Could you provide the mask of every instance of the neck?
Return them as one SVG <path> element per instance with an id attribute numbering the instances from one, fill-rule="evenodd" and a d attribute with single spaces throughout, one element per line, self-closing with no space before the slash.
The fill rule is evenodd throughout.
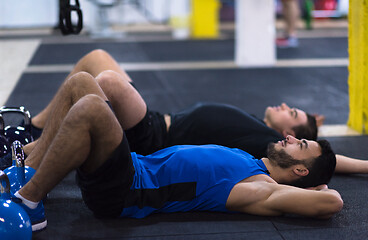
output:
<path id="1" fill-rule="evenodd" d="M 267 127 L 268 127 L 274 130 L 282 135 L 282 131 L 279 130 L 273 127 L 271 123 L 266 119 L 268 118 L 264 118 L 263 120 Z"/>
<path id="2" fill-rule="evenodd" d="M 262 158 L 262 160 L 265 165 L 267 169 L 270 173 L 270 177 L 278 183 L 281 184 L 286 184 L 291 182 L 292 180 L 292 176 L 290 176 L 290 175 L 292 171 L 290 171 L 287 169 L 279 168 L 281 167 L 274 165 L 276 164 L 272 164 L 268 158 Z"/>

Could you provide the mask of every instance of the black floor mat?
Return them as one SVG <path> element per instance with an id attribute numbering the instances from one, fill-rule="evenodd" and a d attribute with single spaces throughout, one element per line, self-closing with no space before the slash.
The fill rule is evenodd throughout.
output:
<path id="1" fill-rule="evenodd" d="M 210 41 L 200 40 L 182 41 L 152 42 L 125 42 L 119 43 L 115 42 L 111 43 L 102 42 L 77 44 L 45 44 L 40 46 L 30 64 L 31 65 L 54 64 L 67 64 L 74 63 L 83 55 L 94 49 L 101 48 L 107 50 L 119 62 L 152 62 L 183 61 L 209 61 L 234 60 L 234 39 L 227 39 L 225 40 L 214 40 Z M 300 39 L 300 48 L 282 49 L 277 49 L 277 59 L 285 59 L 324 58 L 348 58 L 347 47 L 347 38 L 323 38 L 321 39 Z"/>
<path id="2" fill-rule="evenodd" d="M 248 69 L 193 70 L 171 71 L 142 71 L 128 72 L 150 108 L 164 112 L 174 112 L 185 108 L 199 101 L 228 103 L 239 107 L 263 119 L 265 107 L 281 104 L 285 102 L 291 106 L 300 108 L 311 113 L 323 113 L 326 117 L 326 124 L 343 124 L 347 121 L 349 109 L 348 102 L 347 78 L 348 72 L 345 67 L 326 67 L 324 68 L 282 68 Z M 15 106 L 25 104 L 35 114 L 42 110 L 50 100 L 65 77 L 68 73 L 31 73 L 23 75 L 8 100 L 7 104 Z"/>

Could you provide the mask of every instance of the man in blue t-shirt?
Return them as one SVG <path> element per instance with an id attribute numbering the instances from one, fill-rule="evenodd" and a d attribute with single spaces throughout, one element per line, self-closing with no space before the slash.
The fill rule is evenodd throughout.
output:
<path id="1" fill-rule="evenodd" d="M 29 182 L 14 194 L 20 204 L 27 212 L 35 225 L 45 219 L 41 200 L 72 170 L 77 169 L 77 181 L 82 193 L 83 199 L 87 206 L 98 216 L 141 218 L 153 213 L 187 211 L 209 211 L 238 212 L 269 216 L 291 213 L 312 217 L 329 218 L 342 209 L 343 203 L 339 193 L 334 190 L 328 189 L 326 185 L 333 174 L 336 162 L 335 156 L 327 141 L 319 141 L 299 140 L 291 136 L 282 141 L 269 145 L 267 158 L 257 159 L 242 150 L 215 145 L 196 146 L 192 145 L 170 147 L 146 156 L 130 152 L 128 141 L 116 116 L 107 103 L 107 97 L 102 91 L 92 76 L 86 73 L 77 73 L 68 82 L 83 83 L 88 94 L 78 91 L 72 91 L 72 101 L 56 101 L 53 113 L 49 117 L 43 133 L 26 160 L 26 165 L 37 170 Z M 292 184 L 305 187 L 313 185 L 314 189 L 303 189 L 282 184 Z M 69 92 L 62 92 L 59 96 L 68 97 Z M 38 230 L 47 225 L 43 224 Z"/>

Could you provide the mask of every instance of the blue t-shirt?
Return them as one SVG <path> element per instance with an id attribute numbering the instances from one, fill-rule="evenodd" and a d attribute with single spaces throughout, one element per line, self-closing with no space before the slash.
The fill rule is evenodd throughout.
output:
<path id="1" fill-rule="evenodd" d="M 161 150 L 148 156 L 142 156 L 132 152 L 132 156 L 135 173 L 132 186 L 125 202 L 125 207 L 121 215 L 123 217 L 128 217 L 141 218 L 153 213 L 166 212 L 209 211 L 216 211 L 227 212 L 226 203 L 228 197 L 234 185 L 246 178 L 259 174 L 269 174 L 262 160 L 258 160 L 249 154 L 239 149 L 233 149 L 216 145 L 205 145 L 201 146 L 185 145 L 180 146 L 175 146 Z"/>

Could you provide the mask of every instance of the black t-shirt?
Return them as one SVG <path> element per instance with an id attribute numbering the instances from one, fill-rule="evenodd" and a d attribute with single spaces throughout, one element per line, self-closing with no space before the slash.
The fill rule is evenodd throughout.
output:
<path id="1" fill-rule="evenodd" d="M 239 148 L 258 158 L 266 157 L 267 147 L 270 142 L 275 142 L 284 139 L 282 135 L 267 126 L 264 122 L 234 106 L 223 104 L 206 104 L 200 103 L 189 109 L 176 114 L 171 114 L 171 125 L 168 133 L 167 146 L 187 144 L 199 145 L 206 144 L 216 144 L 234 148 Z"/>

